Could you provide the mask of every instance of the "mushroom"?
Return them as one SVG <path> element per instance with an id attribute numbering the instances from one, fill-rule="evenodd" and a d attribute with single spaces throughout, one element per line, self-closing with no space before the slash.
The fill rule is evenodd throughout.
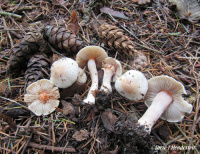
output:
<path id="1" fill-rule="evenodd" d="M 98 46 L 86 46 L 79 51 L 76 56 L 76 60 L 79 66 L 79 67 L 83 68 L 87 65 L 89 70 L 92 82 L 91 86 L 86 99 L 83 100 L 83 103 L 94 104 L 95 104 L 95 94 L 98 89 L 98 77 L 97 68 L 101 67 L 102 65 L 102 61 L 108 56 L 104 49 Z"/>
<path id="2" fill-rule="evenodd" d="M 192 109 L 192 105 L 183 99 L 182 94 L 186 94 L 186 92 L 184 86 L 173 78 L 166 75 L 161 75 L 163 76 L 158 76 L 151 78 L 148 82 L 148 87 L 149 87 L 146 95 L 144 99 L 145 103 L 148 107 L 147 111 L 144 114 L 138 121 L 139 125 L 143 125 L 148 129 L 146 130 L 150 133 L 152 127 L 156 122 L 159 118 L 160 118 L 169 122 L 178 122 L 182 120 L 185 112 L 190 113 L 191 113 Z"/>
<path id="3" fill-rule="evenodd" d="M 78 85 L 82 85 L 86 83 L 87 79 L 86 73 L 85 73 L 84 69 L 82 69 L 79 67 L 78 77 L 76 81 Z"/>
<path id="4" fill-rule="evenodd" d="M 77 80 L 79 69 L 77 62 L 70 58 L 61 58 L 53 63 L 51 67 L 51 75 L 50 80 L 55 83 L 55 85 L 59 88 L 66 88 L 70 86 Z"/>
<path id="5" fill-rule="evenodd" d="M 143 99 L 148 89 L 148 82 L 146 78 L 142 72 L 135 70 L 129 70 L 116 80 L 115 84 L 115 88 L 119 94 L 130 100 L 137 101 Z"/>
<path id="6" fill-rule="evenodd" d="M 49 80 L 45 79 L 41 79 L 29 85 L 26 90 L 27 92 L 28 93 L 24 95 L 24 100 L 27 104 L 28 102 L 28 108 L 34 113 L 38 116 L 45 115 L 47 115 L 53 112 L 59 104 L 59 100 L 58 99 L 60 96 L 58 89 L 58 87 L 55 87 L 53 82 Z"/>
<path id="7" fill-rule="evenodd" d="M 60 95 L 61 99 L 66 99 L 64 98 L 72 96 L 76 93 L 83 91 L 85 89 L 85 85 L 87 78 L 85 71 L 79 67 L 79 71 L 77 80 L 70 86 L 69 87 L 60 89 Z"/>
<path id="8" fill-rule="evenodd" d="M 103 62 L 103 68 L 102 68 L 104 72 L 102 85 L 100 89 L 100 91 L 103 91 L 104 93 L 108 93 L 112 92 L 111 81 L 112 78 L 112 82 L 115 82 L 117 79 L 118 78 L 122 75 L 122 67 L 120 62 L 114 58 L 110 57 L 107 57 Z"/>

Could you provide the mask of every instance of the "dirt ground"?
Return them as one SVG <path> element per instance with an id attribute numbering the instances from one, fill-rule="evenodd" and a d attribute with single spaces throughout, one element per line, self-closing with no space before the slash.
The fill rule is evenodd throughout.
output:
<path id="1" fill-rule="evenodd" d="M 166 0 L 155 0 L 146 4 L 138 4 L 140 0 L 116 0 L 112 1 L 104 0 L 94 0 L 90 1 L 84 0 L 55 0 L 41 1 L 26 0 L 9 1 L 2 0 L 0 7 L 0 100 L 0 152 L 5 154 L 8 153 L 41 153 L 77 153 L 81 154 L 88 153 L 100 153 L 111 154 L 122 153 L 126 154 L 139 153 L 168 153 L 172 154 L 185 153 L 199 153 L 200 149 L 200 120 L 199 111 L 200 107 L 199 103 L 200 59 L 200 24 L 198 21 L 188 20 L 192 13 L 184 15 L 186 19 L 182 19 L 174 6 Z M 24 94 L 26 94 L 26 87 L 37 80 L 44 78 L 49 79 L 50 75 L 49 69 L 54 61 L 59 58 L 65 56 L 75 59 L 77 51 L 83 46 L 94 45 L 104 48 L 108 55 L 117 59 L 121 62 L 124 74 L 127 70 L 138 69 L 149 79 L 154 76 L 167 75 L 184 84 L 187 94 L 183 95 L 184 99 L 192 105 L 194 110 L 189 114 L 186 113 L 184 119 L 180 122 L 176 123 L 172 123 L 159 119 L 153 127 L 150 134 L 146 133 L 141 126 L 138 126 L 137 121 L 147 109 L 143 100 L 137 101 L 131 101 L 119 95 L 112 84 L 113 91 L 110 95 L 105 95 L 98 91 L 96 93 L 96 101 L 95 105 L 82 105 L 81 103 L 86 96 L 91 84 L 91 79 L 88 71 L 86 67 L 87 81 L 85 86 L 79 89 L 67 91 L 60 89 L 61 96 L 59 105 L 53 113 L 45 116 L 36 116 L 27 108 L 27 104 L 24 101 Z M 119 29 L 134 49 L 133 51 L 139 51 L 146 59 L 146 64 L 139 68 L 134 65 L 135 53 L 129 50 L 127 54 L 124 49 L 119 49 L 112 44 L 110 45 L 105 43 L 111 41 L 99 36 L 98 27 L 104 24 L 109 24 Z M 63 45 L 64 40 L 59 40 L 58 35 L 56 43 L 48 42 L 53 36 L 49 34 L 45 33 L 45 26 L 52 25 L 59 27 L 67 27 L 71 41 L 73 36 L 76 41 L 68 42 L 70 47 L 66 51 Z M 38 41 L 34 38 L 32 42 L 27 39 L 31 31 L 42 36 Z M 99 85 L 101 85 L 103 76 L 103 71 L 99 68 Z M 61 42 L 62 48 L 58 47 Z M 78 41 L 82 44 L 79 46 Z M 72 42 L 73 47 L 70 46 Z"/>

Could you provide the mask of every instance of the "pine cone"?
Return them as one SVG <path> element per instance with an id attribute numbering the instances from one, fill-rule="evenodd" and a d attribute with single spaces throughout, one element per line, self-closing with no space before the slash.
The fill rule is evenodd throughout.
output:
<path id="1" fill-rule="evenodd" d="M 34 32 L 30 32 L 28 33 L 27 33 L 22 41 L 14 46 L 11 50 L 11 55 L 7 65 L 7 73 L 12 73 L 21 72 L 19 71 L 25 69 L 28 61 L 31 56 L 36 53 L 40 51 L 40 46 L 42 41 L 43 43 L 43 38 L 40 33 Z"/>
<path id="2" fill-rule="evenodd" d="M 138 68 L 140 68 L 140 70 L 146 67 L 148 63 L 147 60 L 147 58 L 143 58 L 146 56 L 140 51 L 138 51 L 134 48 L 133 43 L 128 37 L 123 34 L 123 30 L 119 29 L 118 27 L 107 24 L 102 24 L 98 29 L 98 34 L 102 40 L 102 42 L 110 47 L 115 49 L 121 53 L 123 53 L 129 57 L 130 59 L 134 59 L 134 61 L 141 61 L 141 58 L 143 62 L 141 66 L 141 63 L 137 63 L 138 66 L 139 64 Z M 146 64 L 143 64 L 144 63 Z"/>
<path id="3" fill-rule="evenodd" d="M 100 37 L 101 38 L 103 43 L 111 47 L 111 48 L 115 48 L 117 50 L 122 53 L 125 53 L 127 55 L 133 55 L 134 52 L 138 52 L 134 49 L 133 43 L 129 40 L 127 36 L 123 35 L 123 31 L 120 29 L 118 27 L 107 24 L 102 24 L 98 29 L 98 33 Z"/>
<path id="4" fill-rule="evenodd" d="M 50 61 L 46 54 L 43 53 L 43 54 L 38 53 L 38 54 L 33 55 L 30 59 L 27 66 L 27 69 L 25 73 L 25 84 L 26 86 L 24 87 L 27 87 L 32 83 L 40 79 L 47 78 L 49 78 L 50 66 Z"/>
<path id="5" fill-rule="evenodd" d="M 141 52 L 139 52 L 134 55 L 134 59 L 128 63 L 133 67 L 131 68 L 133 68 L 137 70 L 142 70 L 148 66 L 147 59 L 147 57 Z"/>
<path id="6" fill-rule="evenodd" d="M 76 53 L 82 48 L 85 46 L 83 41 L 70 31 L 68 30 L 64 27 L 58 27 L 53 25 L 49 25 L 45 27 L 44 33 L 44 37 L 50 45 L 60 52 L 64 52 L 68 55 L 73 52 Z"/>

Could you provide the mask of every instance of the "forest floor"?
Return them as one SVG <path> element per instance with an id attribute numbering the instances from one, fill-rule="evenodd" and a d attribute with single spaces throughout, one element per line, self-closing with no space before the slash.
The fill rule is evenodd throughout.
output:
<path id="1" fill-rule="evenodd" d="M 63 153 L 104 153 L 108 154 L 123 153 L 169 153 L 173 154 L 182 153 L 199 153 L 200 149 L 200 118 L 199 114 L 200 78 L 200 24 L 185 20 L 181 20 L 177 15 L 174 9 L 167 0 L 156 0 L 149 4 L 143 5 L 138 5 L 136 0 L 124 0 L 108 1 L 94 0 L 90 1 L 84 0 L 73 0 L 66 1 L 62 0 L 36 1 L 31 0 L 25 1 L 20 0 L 14 1 L 10 0 L 6 1 L 2 0 L 0 8 L 0 99 L 0 152 L 5 154 L 8 153 Z M 15 74 L 7 72 L 7 67 L 12 50 L 11 49 L 22 40 L 27 33 L 33 30 L 38 31 L 42 29 L 47 25 L 66 26 L 75 19 L 78 23 L 78 27 L 74 26 L 77 31 L 76 35 L 88 45 L 95 45 L 100 46 L 105 49 L 109 56 L 120 60 L 124 72 L 135 68 L 131 66 L 131 62 L 134 58 L 119 52 L 103 43 L 96 30 L 98 27 L 96 23 L 106 23 L 117 27 L 123 31 L 125 36 L 132 41 L 135 49 L 142 52 L 147 58 L 148 65 L 140 71 L 149 79 L 154 76 L 167 75 L 184 84 L 187 94 L 183 95 L 184 99 L 192 105 L 194 110 L 189 114 L 185 114 L 183 121 L 176 123 L 171 123 L 161 119 L 158 120 L 152 129 L 149 140 L 145 142 L 145 139 L 137 138 L 134 139 L 134 135 L 125 135 L 121 132 L 113 131 L 117 126 L 116 121 L 124 122 L 128 119 L 126 116 L 133 116 L 140 117 L 147 109 L 143 100 L 136 102 L 125 99 L 114 90 L 107 100 L 106 105 L 102 107 L 102 100 L 97 98 L 95 105 L 80 105 L 80 103 L 86 96 L 91 83 L 89 73 L 87 72 L 88 80 L 84 91 L 75 93 L 71 96 L 61 99 L 59 107 L 55 111 L 49 115 L 43 116 L 37 116 L 29 111 L 24 101 L 24 97 L 27 81 L 25 77 L 26 67 L 25 67 Z M 67 55 L 75 60 L 76 53 L 69 54 L 56 52 L 53 45 L 52 48 L 48 48 L 48 58 L 51 63 L 60 56 Z M 63 111 L 69 106 L 73 108 L 73 112 Z M 75 11 L 75 15 L 71 17 L 71 11 Z M 124 123 L 124 128 L 129 126 L 130 124 Z M 26 60 L 23 65 L 27 66 Z"/>

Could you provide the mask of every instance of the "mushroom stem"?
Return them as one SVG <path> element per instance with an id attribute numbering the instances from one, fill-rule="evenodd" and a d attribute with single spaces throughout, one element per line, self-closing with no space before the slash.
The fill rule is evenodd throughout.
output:
<path id="1" fill-rule="evenodd" d="M 92 82 L 91 86 L 86 99 L 83 100 L 84 103 L 93 104 L 95 104 L 95 94 L 97 89 L 98 91 L 98 76 L 95 60 L 93 59 L 89 59 L 88 64 L 88 70 L 89 70 Z"/>
<path id="2" fill-rule="evenodd" d="M 100 89 L 100 91 L 102 91 L 106 93 L 108 93 L 112 92 L 111 81 L 113 74 L 114 76 L 114 71 L 115 67 L 113 66 L 108 67 L 110 68 L 105 67 L 104 69 L 103 67 L 104 73 L 102 85 Z"/>
<path id="3" fill-rule="evenodd" d="M 150 132 L 153 126 L 160 117 L 168 107 L 173 101 L 173 96 L 167 91 L 161 90 L 163 91 L 161 91 L 157 94 L 153 100 L 152 104 L 150 106 L 144 114 L 138 121 L 138 122 L 140 125 L 144 125 L 144 126 L 149 129 L 147 130 L 150 134 Z M 162 105 L 159 103 L 162 102 Z"/>

